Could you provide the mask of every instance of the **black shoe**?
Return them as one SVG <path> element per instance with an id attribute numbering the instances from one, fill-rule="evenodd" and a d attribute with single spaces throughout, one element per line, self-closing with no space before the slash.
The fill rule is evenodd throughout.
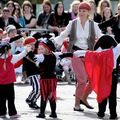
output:
<path id="1" fill-rule="evenodd" d="M 85 110 L 81 108 L 78 109 L 74 108 L 74 112 L 75 111 L 83 112 Z"/>
<path id="2" fill-rule="evenodd" d="M 49 117 L 56 118 L 57 118 L 57 114 L 55 113 L 51 113 L 49 116 Z"/>
<path id="3" fill-rule="evenodd" d="M 94 109 L 92 106 L 88 105 L 81 100 L 80 99 L 80 104 L 84 105 L 88 108 L 90 109 Z"/>
<path id="4" fill-rule="evenodd" d="M 46 117 L 44 113 L 41 113 L 37 116 L 35 117 L 39 118 L 45 118 Z"/>
<path id="5" fill-rule="evenodd" d="M 113 120 L 118 119 L 117 116 L 118 115 L 116 115 L 110 115 L 110 118 L 108 119 L 115 119 Z"/>
<path id="6" fill-rule="evenodd" d="M 103 113 L 98 112 L 97 115 L 99 119 L 104 119 L 102 118 L 106 115 Z"/>
<path id="7" fill-rule="evenodd" d="M 32 103 L 28 105 L 30 106 L 28 107 L 36 109 L 40 109 L 40 108 L 36 103 Z"/>
<path id="8" fill-rule="evenodd" d="M 31 100 L 27 99 L 25 100 L 27 104 L 31 104 Z"/>

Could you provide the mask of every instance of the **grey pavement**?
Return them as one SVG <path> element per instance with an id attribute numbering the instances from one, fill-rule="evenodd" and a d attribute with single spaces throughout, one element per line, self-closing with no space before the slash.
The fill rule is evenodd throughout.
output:
<path id="1" fill-rule="evenodd" d="M 100 120 L 97 117 L 96 112 L 97 114 L 97 105 L 96 96 L 94 92 L 91 93 L 88 98 L 88 103 L 89 101 L 90 105 L 94 106 L 94 110 L 88 109 L 84 106 L 80 106 L 83 108 L 84 108 L 84 112 L 81 112 L 73 111 L 74 103 L 74 99 L 75 99 L 73 95 L 74 95 L 75 89 L 75 84 L 69 85 L 65 82 L 59 82 L 57 88 L 57 112 L 58 118 L 54 119 L 57 120 L 81 120 L 85 119 L 88 120 Z M 41 118 L 37 118 L 35 117 L 39 114 L 39 110 L 34 110 L 30 108 L 29 107 L 26 103 L 25 100 L 29 93 L 31 89 L 31 86 L 23 84 L 16 84 L 15 86 L 15 90 L 16 100 L 15 98 L 16 107 L 19 115 L 20 113 L 21 117 L 15 120 L 38 120 Z M 117 100 L 118 106 L 117 104 L 118 119 L 120 119 L 120 87 L 120 83 L 118 83 L 117 96 Z M 53 119 L 49 117 L 50 112 L 50 108 L 49 101 L 46 108 L 46 120 L 50 120 Z M 103 120 L 108 120 L 109 118 L 109 110 L 107 105 L 106 114 Z M 0 120 L 9 120 L 9 117 L 5 118 Z M 40 100 L 39 99 L 37 103 L 38 105 L 40 104 Z"/>

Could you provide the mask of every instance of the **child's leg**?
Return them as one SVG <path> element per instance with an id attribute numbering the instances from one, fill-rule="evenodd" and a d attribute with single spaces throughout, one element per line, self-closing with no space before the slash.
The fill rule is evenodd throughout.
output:
<path id="1" fill-rule="evenodd" d="M 35 108 L 39 108 L 36 104 L 36 102 L 40 95 L 40 85 L 39 81 L 40 79 L 39 75 L 35 75 L 33 76 L 32 76 L 29 78 L 33 89 L 32 90 L 31 92 L 26 100 L 26 101 L 29 105 L 31 107 Z"/>
<path id="2" fill-rule="evenodd" d="M 51 112 L 54 113 L 56 112 L 56 101 L 55 100 L 51 101 L 53 100 L 49 100 L 50 102 Z"/>
<path id="3" fill-rule="evenodd" d="M 107 99 L 105 99 L 100 103 L 98 103 L 98 114 L 97 112 L 98 117 L 102 118 L 103 117 L 104 117 L 106 109 L 107 101 Z"/>
<path id="4" fill-rule="evenodd" d="M 4 85 L 0 85 L 0 116 L 5 115 L 6 115 L 6 110 L 7 112 L 6 105 L 6 86 Z"/>
<path id="5" fill-rule="evenodd" d="M 15 102 L 14 104 L 15 98 L 14 85 L 14 83 L 10 84 L 7 86 L 8 94 L 7 92 L 8 105 L 8 111 L 10 116 L 17 114 L 17 112 L 15 106 Z"/>
<path id="6" fill-rule="evenodd" d="M 52 78 L 49 82 L 49 100 L 51 109 L 51 113 L 50 117 L 57 118 L 56 109 L 56 94 L 57 80 L 55 79 L 52 80 Z"/>
<path id="7" fill-rule="evenodd" d="M 45 118 L 45 112 L 47 101 L 43 99 L 42 95 L 41 97 L 41 101 L 40 105 L 41 103 L 40 112 L 38 116 L 35 117 L 40 118 Z"/>
<path id="8" fill-rule="evenodd" d="M 47 82 L 49 81 L 47 80 L 40 80 L 40 85 L 41 97 L 41 101 L 40 106 L 41 104 L 40 108 L 40 112 L 38 116 L 35 117 L 39 118 L 45 118 L 45 111 L 48 98 L 49 94 L 49 91 L 47 90 L 48 86 Z"/>
<path id="9" fill-rule="evenodd" d="M 109 104 L 110 114 L 110 118 L 115 119 L 117 116 L 116 108 L 117 104 L 117 98 L 115 97 L 117 97 L 116 93 L 117 87 L 117 77 L 113 72 L 112 78 L 113 76 L 112 81 L 112 86 L 110 95 L 109 100 Z"/>

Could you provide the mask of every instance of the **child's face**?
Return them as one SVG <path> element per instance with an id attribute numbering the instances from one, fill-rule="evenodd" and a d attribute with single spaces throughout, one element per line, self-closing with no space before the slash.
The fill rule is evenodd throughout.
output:
<path id="1" fill-rule="evenodd" d="M 34 51 L 35 49 L 35 44 L 33 43 L 26 45 L 27 47 L 31 48 L 31 51 Z"/>
<path id="2" fill-rule="evenodd" d="M 22 40 L 17 40 L 19 41 L 15 41 L 17 47 L 22 47 L 23 45 L 23 44 Z"/>
<path id="3" fill-rule="evenodd" d="M 17 33 L 16 28 L 15 30 L 11 30 L 8 34 L 9 37 L 11 38 L 15 37 Z"/>
<path id="4" fill-rule="evenodd" d="M 43 45 L 39 45 L 38 48 L 38 52 L 37 50 L 38 54 L 45 54 L 46 53 L 46 49 Z"/>

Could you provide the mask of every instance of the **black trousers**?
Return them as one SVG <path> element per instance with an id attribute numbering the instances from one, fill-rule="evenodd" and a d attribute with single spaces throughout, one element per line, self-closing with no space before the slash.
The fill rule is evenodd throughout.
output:
<path id="1" fill-rule="evenodd" d="M 10 83 L 12 84 L 2 85 L 0 85 L 0 115 L 6 115 L 7 113 L 7 105 L 6 104 L 8 100 L 8 112 L 9 116 L 17 114 L 17 113 L 14 102 L 15 98 L 14 87 L 14 83 Z"/>
<path id="2" fill-rule="evenodd" d="M 117 74 L 116 76 L 115 71 L 113 71 L 112 78 L 112 84 L 110 96 L 102 101 L 102 102 L 98 104 L 99 111 L 100 112 L 98 113 L 103 115 L 106 110 L 107 101 L 109 101 L 109 105 L 110 115 L 113 116 L 117 115 L 116 111 L 117 101 L 117 92 L 116 94 L 117 88 Z"/>

